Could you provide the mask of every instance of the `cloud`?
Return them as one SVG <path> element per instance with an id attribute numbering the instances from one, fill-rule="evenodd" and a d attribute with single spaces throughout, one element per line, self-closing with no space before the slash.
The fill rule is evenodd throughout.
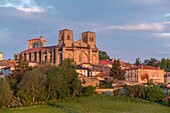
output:
<path id="1" fill-rule="evenodd" d="M 41 13 L 46 11 L 46 7 L 48 10 L 49 6 L 44 7 L 42 6 L 38 6 L 38 5 L 35 0 L 3 0 L 1 1 L 0 2 L 0 7 L 13 8 L 14 8 L 20 11 L 27 13 Z"/>
<path id="2" fill-rule="evenodd" d="M 164 13 L 164 17 L 170 17 L 170 13 L 166 13 L 165 15 Z"/>
<path id="3" fill-rule="evenodd" d="M 131 2 L 141 4 L 155 4 L 163 2 L 162 0 L 131 0 Z"/>
<path id="4" fill-rule="evenodd" d="M 160 23 L 155 23 L 151 24 L 147 23 L 141 23 L 141 24 L 127 25 L 114 25 L 110 26 L 97 29 L 98 30 L 129 30 L 127 31 L 131 30 L 130 31 L 136 30 L 141 31 L 160 31 L 164 29 L 164 25 Z"/>
<path id="5" fill-rule="evenodd" d="M 161 37 L 170 38 L 170 33 L 155 33 L 155 35 Z"/>
<path id="6" fill-rule="evenodd" d="M 29 8 L 19 7 L 16 9 L 24 12 L 33 12 L 31 13 L 35 12 L 39 13 L 44 12 L 44 9 L 40 8 Z"/>
<path id="7" fill-rule="evenodd" d="M 170 21 L 164 21 L 166 22 L 162 22 L 162 24 L 167 25 L 165 24 L 170 24 Z"/>

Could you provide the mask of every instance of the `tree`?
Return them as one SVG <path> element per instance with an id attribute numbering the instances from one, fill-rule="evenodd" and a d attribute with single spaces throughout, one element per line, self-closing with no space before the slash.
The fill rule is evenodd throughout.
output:
<path id="1" fill-rule="evenodd" d="M 107 52 L 103 51 L 99 51 L 99 60 L 107 59 L 111 59 L 110 58 L 107 54 Z"/>
<path id="2" fill-rule="evenodd" d="M 22 99 L 28 104 L 40 102 L 45 101 L 46 94 L 45 90 L 46 92 L 46 77 L 41 71 L 37 69 L 32 69 L 34 70 L 27 71 L 23 77 L 23 79 L 21 81 L 18 85 L 18 89 L 17 96 L 18 96 Z"/>
<path id="3" fill-rule="evenodd" d="M 72 59 L 65 59 L 60 66 L 64 73 L 63 73 L 65 78 L 63 78 L 67 80 L 67 85 L 68 83 L 70 91 L 70 95 L 76 96 L 74 95 L 76 95 L 80 92 L 81 86 L 81 82 L 78 78 L 78 73 L 76 71 L 76 64 L 74 60 Z"/>
<path id="4" fill-rule="evenodd" d="M 20 82 L 23 76 L 26 72 L 28 69 L 29 71 L 29 65 L 28 61 L 24 60 L 22 56 L 21 54 L 20 57 L 16 65 L 15 64 L 15 68 L 12 72 L 12 75 L 9 77 L 12 78 L 16 80 L 17 80 L 18 84 Z"/>
<path id="5" fill-rule="evenodd" d="M 52 67 L 49 71 L 47 75 L 48 89 L 48 98 L 51 99 L 64 98 L 70 96 L 74 96 L 78 94 L 80 92 L 81 88 L 81 83 L 79 79 L 78 78 L 78 73 L 76 71 L 75 64 L 74 60 L 70 59 L 66 59 L 57 67 Z"/>
<path id="6" fill-rule="evenodd" d="M 159 60 L 158 60 L 154 58 L 152 58 L 144 60 L 144 65 L 150 65 L 148 66 L 158 67 L 159 65 Z"/>
<path id="7" fill-rule="evenodd" d="M 141 65 L 141 61 L 140 58 L 136 58 L 136 60 L 134 64 L 134 65 L 139 66 L 137 65 Z"/>
<path id="8" fill-rule="evenodd" d="M 163 58 L 162 58 L 160 62 L 160 65 L 159 65 L 161 69 L 167 70 L 167 62 L 168 64 L 167 59 Z"/>
<path id="9" fill-rule="evenodd" d="M 48 92 L 48 96 L 47 96 L 49 100 L 53 100 L 59 98 L 65 98 L 65 97 L 70 95 L 70 93 L 67 82 L 66 81 L 68 80 L 64 79 L 64 78 L 63 74 L 64 70 L 62 70 L 58 67 L 53 67 L 48 71 L 47 76 L 47 82 Z"/>
<path id="10" fill-rule="evenodd" d="M 96 87 L 94 87 L 90 85 L 91 86 L 84 87 L 83 90 L 84 95 L 88 96 L 94 94 L 95 88 Z"/>
<path id="11" fill-rule="evenodd" d="M 121 70 L 121 66 L 120 61 L 115 59 L 112 65 L 112 67 L 110 71 L 110 77 L 113 77 L 114 79 L 123 80 L 124 79 L 123 75 L 123 71 Z"/>
<path id="12" fill-rule="evenodd" d="M 13 97 L 13 92 L 12 92 L 9 84 L 6 79 L 7 78 L 0 78 L 0 107 L 5 107 L 7 102 Z"/>

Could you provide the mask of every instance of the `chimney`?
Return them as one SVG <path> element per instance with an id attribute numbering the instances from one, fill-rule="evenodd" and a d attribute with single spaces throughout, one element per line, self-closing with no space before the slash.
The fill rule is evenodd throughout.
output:
<path id="1" fill-rule="evenodd" d="M 0 52 L 0 61 L 3 60 L 3 54 L 4 53 Z"/>

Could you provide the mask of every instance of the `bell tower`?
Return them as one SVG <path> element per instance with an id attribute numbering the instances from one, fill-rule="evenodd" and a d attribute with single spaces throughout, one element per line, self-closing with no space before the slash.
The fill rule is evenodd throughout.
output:
<path id="1" fill-rule="evenodd" d="M 59 46 L 61 46 L 72 47 L 73 39 L 73 31 L 68 29 L 64 29 L 59 31 L 58 42 Z"/>
<path id="2" fill-rule="evenodd" d="M 95 48 L 96 46 L 96 36 L 94 32 L 88 31 L 87 32 L 83 32 L 82 35 L 82 41 L 90 45 L 91 48 Z"/>

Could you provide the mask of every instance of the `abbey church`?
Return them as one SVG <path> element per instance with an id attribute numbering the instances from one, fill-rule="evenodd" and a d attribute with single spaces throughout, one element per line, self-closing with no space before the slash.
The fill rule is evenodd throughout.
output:
<path id="1" fill-rule="evenodd" d="M 41 36 L 38 38 L 36 38 L 28 40 L 28 49 L 20 53 L 15 55 L 15 60 L 18 60 L 20 55 L 22 55 L 24 59 L 30 62 L 36 63 L 43 62 L 48 62 L 57 65 L 61 63 L 62 63 L 63 60 L 67 58 L 74 59 L 74 60 L 76 63 L 77 64 L 86 63 L 90 63 L 95 64 L 99 63 L 99 50 L 96 46 L 96 37 L 95 33 L 90 31 L 84 32 L 83 32 L 81 37 L 78 41 L 74 42 L 73 37 L 73 31 L 68 29 L 64 29 L 59 31 L 58 40 L 58 45 L 54 46 L 46 46 L 46 40 Z"/>

